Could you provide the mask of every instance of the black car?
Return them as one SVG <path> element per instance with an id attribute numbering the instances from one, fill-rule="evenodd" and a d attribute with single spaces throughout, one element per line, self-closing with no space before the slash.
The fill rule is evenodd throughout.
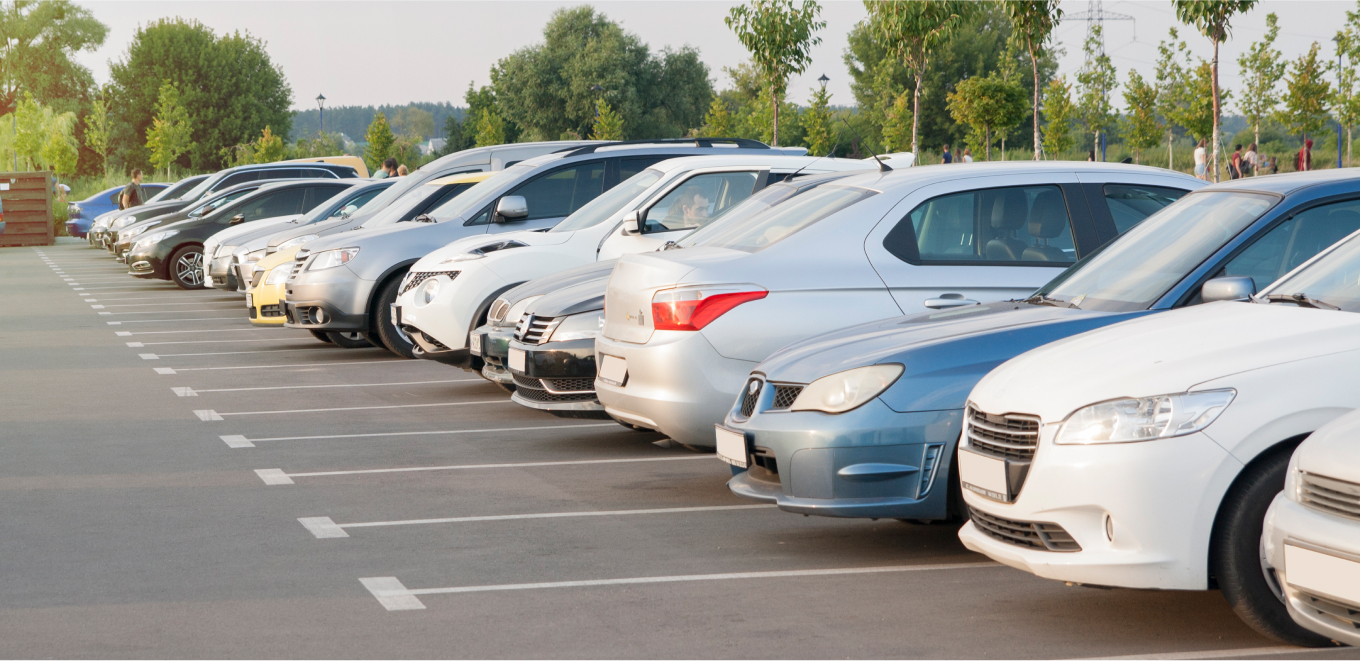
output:
<path id="1" fill-rule="evenodd" d="M 219 190 L 207 196 L 177 212 L 156 217 L 130 227 L 118 233 L 110 247 L 115 253 L 117 261 L 124 262 L 133 245 L 139 240 L 161 226 L 196 218 L 209 214 L 221 207 L 257 190 L 264 184 L 288 180 L 264 180 L 255 182 L 239 184 Z"/>
<path id="2" fill-rule="evenodd" d="M 204 287 L 205 276 L 203 244 L 207 238 L 229 226 L 272 217 L 305 213 L 349 187 L 350 183 L 333 180 L 308 179 L 260 184 L 258 189 L 198 217 L 160 226 L 138 238 L 128 254 L 129 274 L 141 278 L 169 279 L 184 289 L 200 289 Z"/>

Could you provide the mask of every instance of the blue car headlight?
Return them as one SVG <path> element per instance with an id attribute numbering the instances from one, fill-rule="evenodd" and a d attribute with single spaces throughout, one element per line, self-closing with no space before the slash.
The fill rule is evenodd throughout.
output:
<path id="1" fill-rule="evenodd" d="M 794 411 L 818 411 L 835 414 L 849 411 L 859 407 L 876 397 L 893 384 L 903 374 L 904 366 L 900 364 L 879 364 L 852 369 L 817 379 L 802 390 L 789 408 Z"/>

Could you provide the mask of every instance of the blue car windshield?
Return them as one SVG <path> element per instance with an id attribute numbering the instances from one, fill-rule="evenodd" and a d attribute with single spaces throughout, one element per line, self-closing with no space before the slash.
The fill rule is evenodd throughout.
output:
<path id="1" fill-rule="evenodd" d="M 1360 312 L 1360 232 L 1355 232 L 1335 249 L 1279 281 L 1257 298 L 1263 302 L 1290 303 L 1304 307 L 1320 307 L 1324 309 L 1338 309 L 1349 312 Z"/>
<path id="2" fill-rule="evenodd" d="M 1277 197 L 1241 192 L 1201 192 L 1190 194 L 1149 217 L 1102 250 L 1079 262 L 1035 293 L 1086 310 L 1130 311 L 1147 309 L 1205 260 L 1258 219 L 1277 202 Z"/>

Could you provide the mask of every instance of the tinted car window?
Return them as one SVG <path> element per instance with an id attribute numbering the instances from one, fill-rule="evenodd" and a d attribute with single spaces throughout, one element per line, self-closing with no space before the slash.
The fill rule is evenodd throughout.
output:
<path id="1" fill-rule="evenodd" d="M 323 169 L 303 169 L 301 175 L 302 177 L 311 178 L 336 178 L 336 175 L 332 171 Z"/>
<path id="2" fill-rule="evenodd" d="M 259 176 L 259 171 L 247 171 L 232 174 L 223 179 L 218 185 L 214 187 L 214 190 L 222 190 L 240 184 L 258 180 Z"/>
<path id="3" fill-rule="evenodd" d="M 198 217 L 212 212 L 228 204 L 257 190 L 255 187 L 251 187 L 220 195 L 192 210 L 188 215 L 191 217 Z"/>
<path id="4" fill-rule="evenodd" d="M 598 196 L 603 190 L 605 163 L 602 159 L 561 169 L 538 177 L 513 190 L 508 194 L 523 196 L 527 203 L 528 215 L 524 220 L 529 220 L 567 216 Z"/>
<path id="5" fill-rule="evenodd" d="M 432 197 L 423 205 L 418 210 L 419 213 L 426 213 L 431 210 L 437 208 L 470 188 L 474 184 L 466 183 L 448 185 L 444 186 L 438 194 Z"/>
<path id="6" fill-rule="evenodd" d="M 359 209 L 383 192 L 383 189 L 374 189 L 361 194 L 348 201 L 342 206 L 332 213 L 331 217 L 337 217 L 346 214 L 351 214 Z"/>
<path id="7" fill-rule="evenodd" d="M 818 222 L 846 208 L 879 194 L 874 190 L 842 186 L 823 186 L 803 194 L 788 202 L 764 209 L 747 218 L 743 214 L 742 222 L 724 222 L 714 225 L 700 238 L 695 239 L 694 245 L 733 249 L 748 252 L 757 252 L 777 243 Z"/>
<path id="8" fill-rule="evenodd" d="M 641 229 L 643 233 L 676 231 L 701 227 L 731 207 L 751 196 L 757 179 L 757 172 L 727 172 L 696 175 L 670 192 L 650 208 Z"/>
<path id="9" fill-rule="evenodd" d="M 306 188 L 292 188 L 286 190 L 265 193 L 244 203 L 232 213 L 223 214 L 225 217 L 219 221 L 225 223 L 238 214 L 244 216 L 247 223 L 259 219 L 300 213 L 306 192 Z"/>
<path id="10" fill-rule="evenodd" d="M 1304 211 L 1278 225 L 1225 265 L 1222 275 L 1251 277 L 1259 290 L 1273 282 L 1323 250 L 1360 228 L 1360 201 L 1352 200 L 1317 207 Z"/>
<path id="11" fill-rule="evenodd" d="M 1172 188 L 1117 184 L 1106 184 L 1103 189 L 1104 197 L 1116 227 L 1117 232 L 1121 235 L 1145 218 L 1184 196 L 1188 191 Z"/>
<path id="12" fill-rule="evenodd" d="M 1030 186 L 974 190 L 932 198 L 913 209 L 885 238 L 884 247 L 900 259 L 914 264 L 971 262 L 978 263 L 1005 263 L 1070 264 L 1077 260 L 1066 203 L 1060 188 L 1056 186 Z"/>
<path id="13" fill-rule="evenodd" d="M 625 181 L 656 163 L 667 158 L 662 156 L 652 157 L 631 157 L 620 159 L 618 181 L 621 182 Z"/>

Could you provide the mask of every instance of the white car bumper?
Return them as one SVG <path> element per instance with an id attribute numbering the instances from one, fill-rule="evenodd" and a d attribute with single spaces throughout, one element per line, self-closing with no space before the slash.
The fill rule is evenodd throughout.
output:
<path id="1" fill-rule="evenodd" d="M 449 349 L 462 349 L 468 347 L 468 333 L 476 326 L 473 316 L 477 314 L 480 305 L 490 296 L 509 284 L 488 269 L 468 269 L 450 276 L 451 269 L 428 277 L 440 281 L 439 291 L 428 303 L 419 295 L 419 284 L 398 295 L 396 303 L 401 309 L 401 324 L 415 328 Z M 418 336 L 412 335 L 426 351 L 439 350 Z M 413 272 L 411 277 L 418 277 L 428 272 Z"/>
<path id="2" fill-rule="evenodd" d="M 1353 646 L 1360 646 L 1360 580 L 1356 580 L 1360 575 L 1360 522 L 1321 512 L 1279 495 L 1275 498 L 1266 517 L 1261 549 L 1268 565 L 1274 569 L 1286 596 L 1289 613 L 1298 624 L 1314 632 Z M 1307 573 L 1316 574 L 1321 570 L 1329 575 L 1324 585 L 1295 585 L 1290 582 L 1289 563 L 1313 563 L 1319 560 L 1322 567 L 1308 566 Z M 1318 583 L 1317 577 L 1305 577 L 1305 568 L 1299 567 L 1299 582 Z M 1341 570 L 1326 565 L 1339 565 Z M 1286 544 L 1290 547 L 1286 557 Z"/>
<path id="3" fill-rule="evenodd" d="M 1221 498 L 1242 465 L 1203 433 L 1151 442 L 1083 446 L 1055 445 L 1051 442 L 1058 425 L 1048 424 L 1041 430 L 1039 447 L 1015 503 L 1005 504 L 964 489 L 964 498 L 975 516 L 958 533 L 965 546 L 997 561 L 1045 578 L 1091 585 L 1165 589 L 1207 589 L 1208 541 Z M 1043 538 L 1063 540 L 1066 534 L 1074 544 L 1042 543 Z M 960 480 L 969 482 L 968 471 L 961 466 Z"/>

